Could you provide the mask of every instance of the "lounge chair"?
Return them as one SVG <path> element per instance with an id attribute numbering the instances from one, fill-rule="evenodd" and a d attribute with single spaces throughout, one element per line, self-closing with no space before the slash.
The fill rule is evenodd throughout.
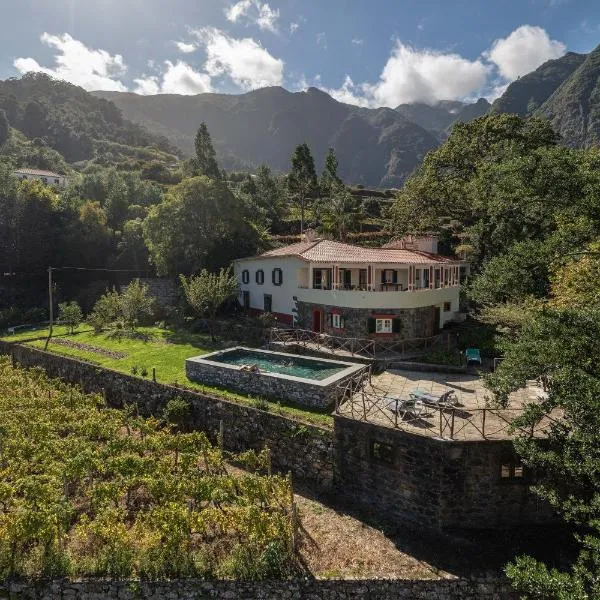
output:
<path id="1" fill-rule="evenodd" d="M 467 348 L 465 351 L 467 366 L 470 363 L 476 363 L 480 365 L 482 364 L 481 356 L 479 349 L 475 348 Z"/>
<path id="2" fill-rule="evenodd" d="M 406 416 L 412 416 L 417 418 L 421 416 L 426 416 L 424 403 L 420 400 L 406 399 L 391 395 L 383 397 L 385 407 L 393 413 L 397 413 L 402 419 Z"/>
<path id="3" fill-rule="evenodd" d="M 443 407 L 456 405 L 458 401 L 456 394 L 452 389 L 440 395 L 432 394 L 417 389 L 412 391 L 411 391 L 409 395 L 412 400 L 419 401 L 431 406 L 439 406 Z"/>

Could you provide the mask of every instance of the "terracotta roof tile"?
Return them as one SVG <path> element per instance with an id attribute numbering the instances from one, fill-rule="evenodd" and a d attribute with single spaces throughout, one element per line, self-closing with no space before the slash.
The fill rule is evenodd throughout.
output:
<path id="1" fill-rule="evenodd" d="M 256 258 L 263 258 L 287 256 L 295 256 L 306 261 L 328 263 L 334 262 L 345 263 L 375 263 L 406 264 L 448 264 L 462 262 L 456 259 L 420 251 L 396 249 L 392 248 L 368 248 L 327 240 L 318 240 L 310 242 L 301 242 L 266 252 Z"/>

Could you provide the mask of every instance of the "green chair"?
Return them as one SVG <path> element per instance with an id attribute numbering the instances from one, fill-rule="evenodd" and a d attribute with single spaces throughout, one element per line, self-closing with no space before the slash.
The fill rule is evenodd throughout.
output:
<path id="1" fill-rule="evenodd" d="M 465 351 L 467 366 L 471 363 L 476 363 L 480 365 L 482 364 L 481 356 L 479 349 L 475 348 L 467 348 Z"/>

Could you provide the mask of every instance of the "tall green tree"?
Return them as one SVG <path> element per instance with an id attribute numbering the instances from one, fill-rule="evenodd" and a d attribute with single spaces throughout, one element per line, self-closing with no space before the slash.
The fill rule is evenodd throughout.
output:
<path id="1" fill-rule="evenodd" d="M 526 467 L 536 472 L 534 492 L 549 503 L 571 526 L 580 550 L 570 568 L 560 571 L 527 556 L 517 558 L 507 568 L 507 574 L 524 598 L 544 600 L 584 600 L 600 597 L 600 447 L 600 311 L 595 307 L 582 309 L 543 309 L 524 324 L 518 337 L 504 341 L 504 359 L 493 375 L 488 378 L 488 384 L 501 404 L 507 404 L 510 392 L 524 386 L 527 380 L 540 379 L 546 383 L 547 397 L 526 405 L 524 414 L 515 421 L 517 428 L 514 444 Z M 546 430 L 545 440 L 520 433 L 541 428 Z M 554 418 L 554 423 L 548 426 L 547 417 Z"/>
<path id="2" fill-rule="evenodd" d="M 151 317 L 153 313 L 154 299 L 149 296 L 148 290 L 148 286 L 141 283 L 139 279 L 134 279 L 122 292 L 119 296 L 120 313 L 126 326 L 135 331 L 136 327 L 144 317 Z"/>
<path id="3" fill-rule="evenodd" d="M 337 172 L 338 168 L 338 161 L 334 149 L 330 147 L 326 156 L 323 170 L 322 171 L 319 182 L 320 192 L 322 196 L 329 197 L 332 195 L 332 191 L 337 189 L 343 184 Z"/>
<path id="4" fill-rule="evenodd" d="M 204 268 L 198 275 L 187 278 L 183 275 L 179 275 L 181 283 L 187 301 L 197 316 L 207 318 L 210 329 L 211 339 L 215 342 L 215 322 L 218 309 L 227 300 L 233 296 L 238 288 L 237 280 L 230 268 L 221 268 L 218 273 L 211 273 Z"/>
<path id="5" fill-rule="evenodd" d="M 10 130 L 8 119 L 6 113 L 3 109 L 0 109 L 0 146 L 4 144 L 9 138 Z"/>
<path id="6" fill-rule="evenodd" d="M 216 158 L 216 153 L 213 146 L 211 137 L 205 122 L 202 122 L 197 132 L 194 143 L 195 144 L 196 158 L 201 175 L 204 175 L 212 179 L 221 179 L 221 175 Z"/>
<path id="7" fill-rule="evenodd" d="M 225 183 L 204 176 L 187 179 L 172 188 L 161 203 L 151 208 L 144 222 L 144 236 L 151 260 L 160 274 L 196 273 L 205 268 L 213 270 L 229 264 L 235 258 L 251 255 L 257 250 L 257 232 L 247 220 L 242 202 L 234 196 Z"/>
<path id="8" fill-rule="evenodd" d="M 345 241 L 348 233 L 355 230 L 359 219 L 359 210 L 358 202 L 354 199 L 342 184 L 328 193 L 332 194 L 327 198 L 323 198 L 316 209 L 324 232 L 333 236 L 336 240 Z"/>
<path id="9" fill-rule="evenodd" d="M 317 191 L 317 178 L 314 161 L 309 147 L 305 142 L 296 147 L 291 158 L 291 169 L 287 178 L 287 186 L 293 202 L 300 208 L 300 233 L 304 232 L 305 212 L 306 206 L 310 199 L 314 198 Z"/>

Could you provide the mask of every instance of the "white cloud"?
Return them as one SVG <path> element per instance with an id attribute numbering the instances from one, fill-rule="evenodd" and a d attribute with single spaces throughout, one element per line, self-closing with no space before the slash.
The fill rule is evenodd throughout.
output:
<path id="1" fill-rule="evenodd" d="M 289 33 L 293 35 L 299 28 L 299 23 L 295 22 L 291 22 L 289 26 Z"/>
<path id="2" fill-rule="evenodd" d="M 414 49 L 397 41 L 377 82 L 355 84 L 348 75 L 341 87 L 337 89 L 327 90 L 331 95 L 341 101 L 364 106 L 383 106 L 394 107 L 402 103 L 423 102 L 433 104 L 441 100 L 462 98 L 485 85 L 489 69 L 479 60 L 471 61 L 456 54 L 442 53 L 431 50 L 420 50 Z"/>
<path id="3" fill-rule="evenodd" d="M 327 36 L 325 32 L 318 32 L 316 35 L 316 44 L 326 50 L 327 48 Z"/>
<path id="4" fill-rule="evenodd" d="M 262 87 L 280 85 L 283 81 L 284 64 L 282 60 L 274 57 L 256 41 L 251 38 L 235 39 L 224 32 L 215 28 L 204 28 L 194 32 L 200 42 L 205 46 L 207 58 L 204 68 L 210 77 L 227 76 L 238 86 L 246 91 Z"/>
<path id="5" fill-rule="evenodd" d="M 196 44 L 190 43 L 189 43 L 178 41 L 173 42 L 182 53 L 189 53 L 194 52 L 197 48 Z"/>
<path id="6" fill-rule="evenodd" d="M 364 45 L 364 40 L 359 38 L 353 38 L 352 41 L 352 43 L 354 46 L 361 47 Z"/>
<path id="7" fill-rule="evenodd" d="M 277 32 L 277 24 L 280 14 L 279 9 L 272 9 L 268 3 L 261 3 L 260 0 L 239 0 L 238 2 L 228 7 L 225 11 L 226 18 L 231 22 L 246 21 L 246 24 L 255 24 L 262 30 L 267 30 L 273 32 Z"/>
<path id="8" fill-rule="evenodd" d="M 183 61 L 178 61 L 174 64 L 170 61 L 165 61 L 165 69 L 160 77 L 156 76 L 148 76 L 136 79 L 134 81 L 136 85 L 135 92 L 142 95 L 150 95 L 160 93 L 191 95 L 210 92 L 214 91 L 212 84 L 210 75 L 196 71 L 188 64 Z"/>
<path id="9" fill-rule="evenodd" d="M 492 45 L 491 49 L 483 55 L 497 66 L 501 75 L 508 80 L 513 80 L 534 70 L 548 60 L 558 58 L 566 52 L 566 45 L 556 40 L 552 40 L 546 31 L 540 27 L 527 25 L 522 25 L 505 38 L 497 39 Z"/>
<path id="10" fill-rule="evenodd" d="M 31 71 L 42 72 L 58 79 L 65 80 L 89 90 L 105 90 L 126 91 L 127 87 L 118 78 L 126 72 L 126 67 L 120 54 L 112 55 L 101 49 L 90 49 L 67 33 L 60 35 L 52 35 L 45 32 L 40 37 L 42 43 L 58 51 L 54 58 L 57 65 L 53 68 L 43 67 L 34 58 L 17 58 L 13 64 L 22 74 Z"/>

